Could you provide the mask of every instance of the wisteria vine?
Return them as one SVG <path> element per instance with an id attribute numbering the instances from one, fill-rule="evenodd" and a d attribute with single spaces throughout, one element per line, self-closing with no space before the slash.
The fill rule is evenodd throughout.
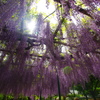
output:
<path id="1" fill-rule="evenodd" d="M 91 74 L 96 77 L 100 78 L 100 16 L 100 12 L 97 8 L 97 6 L 100 6 L 100 0 L 81 0 L 81 5 L 77 4 L 77 0 L 54 0 L 55 4 L 57 4 L 59 12 L 61 7 L 63 9 L 63 13 L 59 13 L 60 21 L 58 18 L 58 24 L 55 29 L 56 30 L 51 29 L 51 25 L 49 21 L 45 21 L 41 14 L 38 15 L 37 20 L 37 27 L 33 33 L 39 33 L 35 35 L 30 35 L 24 32 L 24 27 L 23 23 L 25 15 L 28 10 L 27 4 L 27 0 L 8 0 L 4 3 L 0 2 L 0 93 L 9 94 L 13 94 L 16 96 L 23 94 L 29 96 L 34 95 L 46 97 L 50 96 L 59 95 L 59 96 L 63 95 L 65 96 L 68 92 L 71 86 L 74 84 L 80 83 L 84 85 L 85 81 L 88 81 Z M 12 19 L 12 17 L 15 12 L 17 13 L 17 20 L 14 22 Z M 73 21 L 72 17 L 73 15 L 78 24 Z M 84 4 L 86 8 L 83 7 Z"/>

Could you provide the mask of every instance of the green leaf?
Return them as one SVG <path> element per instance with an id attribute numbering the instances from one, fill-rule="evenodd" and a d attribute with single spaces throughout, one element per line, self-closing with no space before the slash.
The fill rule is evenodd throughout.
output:
<path id="1" fill-rule="evenodd" d="M 100 7 L 98 7 L 97 10 L 100 11 Z"/>
<path id="2" fill-rule="evenodd" d="M 67 74 L 71 72 L 72 70 L 73 69 L 69 66 L 67 66 L 63 68 L 64 73 Z"/>

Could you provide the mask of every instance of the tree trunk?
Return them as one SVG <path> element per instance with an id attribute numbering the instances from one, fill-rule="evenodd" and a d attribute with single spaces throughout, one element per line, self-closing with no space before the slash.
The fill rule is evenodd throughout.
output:
<path id="1" fill-rule="evenodd" d="M 61 100 L 61 94 L 60 87 L 60 83 L 58 73 L 57 76 L 57 82 L 58 88 L 59 100 Z"/>
<path id="2" fill-rule="evenodd" d="M 40 89 L 40 100 L 42 100 L 41 91 Z"/>
<path id="3" fill-rule="evenodd" d="M 88 98 L 86 94 L 84 95 L 86 99 L 87 100 L 88 100 Z"/>
<path id="4" fill-rule="evenodd" d="M 92 94 L 93 100 L 96 100 L 95 94 Z"/>
<path id="5" fill-rule="evenodd" d="M 63 96 L 63 100 L 66 100 L 66 96 Z"/>
<path id="6" fill-rule="evenodd" d="M 93 100 L 96 100 L 95 92 L 93 91 L 90 92 L 92 97 L 93 97 Z"/>
<path id="7" fill-rule="evenodd" d="M 85 96 L 86 100 L 88 100 L 87 94 L 85 93 L 83 87 L 82 89 L 83 95 Z"/>
<path id="8" fill-rule="evenodd" d="M 35 100 L 35 94 L 33 97 L 33 100 Z"/>
<path id="9" fill-rule="evenodd" d="M 1 100 L 7 100 L 7 99 L 6 95 L 3 95 L 3 99 Z"/>
<path id="10" fill-rule="evenodd" d="M 50 100 L 52 100 L 52 97 L 50 95 Z"/>

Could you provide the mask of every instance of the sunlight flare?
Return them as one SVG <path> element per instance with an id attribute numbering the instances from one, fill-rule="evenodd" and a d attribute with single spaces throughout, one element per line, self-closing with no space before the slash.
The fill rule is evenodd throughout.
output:
<path id="1" fill-rule="evenodd" d="M 27 23 L 27 27 L 29 31 L 29 34 L 33 34 L 34 31 L 36 26 L 36 22 L 33 20 L 31 20 L 31 21 Z"/>
<path id="2" fill-rule="evenodd" d="M 36 4 L 33 3 L 30 8 L 30 9 L 35 8 L 36 8 L 37 12 L 40 13 L 50 14 L 51 13 L 55 10 L 55 4 L 54 6 L 51 2 L 48 6 L 47 8 L 46 0 L 41 0 Z"/>
<path id="3" fill-rule="evenodd" d="M 52 3 L 51 3 L 47 6 L 46 0 L 40 0 L 38 3 L 32 3 L 32 5 L 30 6 L 30 10 L 33 10 L 34 9 L 37 12 L 37 14 L 40 14 L 41 13 L 43 16 L 44 19 L 49 21 L 50 20 L 50 24 L 52 24 L 51 26 L 54 25 L 58 23 L 57 17 L 56 16 L 55 12 L 54 11 L 55 11 L 56 8 L 55 7 L 54 3 L 53 3 L 54 1 L 52 0 Z M 38 27 L 36 26 L 36 22 L 35 21 L 33 21 L 34 19 L 27 24 L 26 23 L 27 27 L 30 32 L 29 32 L 29 34 L 33 34 L 33 33 L 36 27 Z M 51 14 L 52 12 L 53 14 Z M 49 14 L 50 16 L 48 16 Z M 48 17 L 46 18 L 46 17 Z M 54 12 L 54 13 L 53 12 Z M 51 14 L 51 15 L 50 14 Z"/>

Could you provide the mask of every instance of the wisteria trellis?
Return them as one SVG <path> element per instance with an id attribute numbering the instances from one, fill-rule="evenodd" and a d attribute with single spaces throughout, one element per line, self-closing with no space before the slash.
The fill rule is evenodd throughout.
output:
<path id="1" fill-rule="evenodd" d="M 7 94 L 12 93 L 15 95 L 21 94 L 21 93 L 28 96 L 33 95 L 41 95 L 45 97 L 51 96 L 53 95 L 57 95 L 59 90 L 60 94 L 65 96 L 71 86 L 78 83 L 84 84 L 84 82 L 89 80 L 89 75 L 91 74 L 95 76 L 96 77 L 100 78 L 100 12 L 98 9 L 97 11 L 97 6 L 100 7 L 100 0 L 80 0 L 87 8 L 83 9 L 81 5 L 77 5 L 77 0 L 61 0 L 59 1 L 57 6 L 62 5 L 63 13 L 59 12 L 59 16 L 61 16 L 57 27 L 53 33 L 49 22 L 45 23 L 43 19 L 41 14 L 38 15 L 37 22 L 37 27 L 35 31 L 33 31 L 38 33 L 38 35 L 33 35 L 23 34 L 24 29 L 23 28 L 23 20 L 28 8 L 26 7 L 27 1 L 28 0 L 7 0 L 7 2 L 3 3 L 0 0 L 0 93 L 2 93 Z M 12 16 L 16 11 L 17 13 L 18 19 L 15 21 L 12 20 Z M 71 17 L 73 15 L 76 20 L 77 20 L 77 24 L 74 23 Z M 85 18 L 88 18 L 87 22 L 82 23 L 82 18 L 86 20 Z M 22 27 L 20 27 L 16 28 L 16 27 L 20 22 Z M 63 34 L 62 29 L 64 27 L 65 27 L 65 31 Z M 62 48 L 66 48 L 67 49 L 63 52 Z M 58 88 L 58 83 L 59 83 L 60 87 L 60 91 Z M 56 4 L 58 0 L 54 0 Z M 57 83 L 57 76 L 59 82 Z M 67 22 L 69 21 L 70 23 Z M 17 29 L 19 28 L 20 30 Z"/>

